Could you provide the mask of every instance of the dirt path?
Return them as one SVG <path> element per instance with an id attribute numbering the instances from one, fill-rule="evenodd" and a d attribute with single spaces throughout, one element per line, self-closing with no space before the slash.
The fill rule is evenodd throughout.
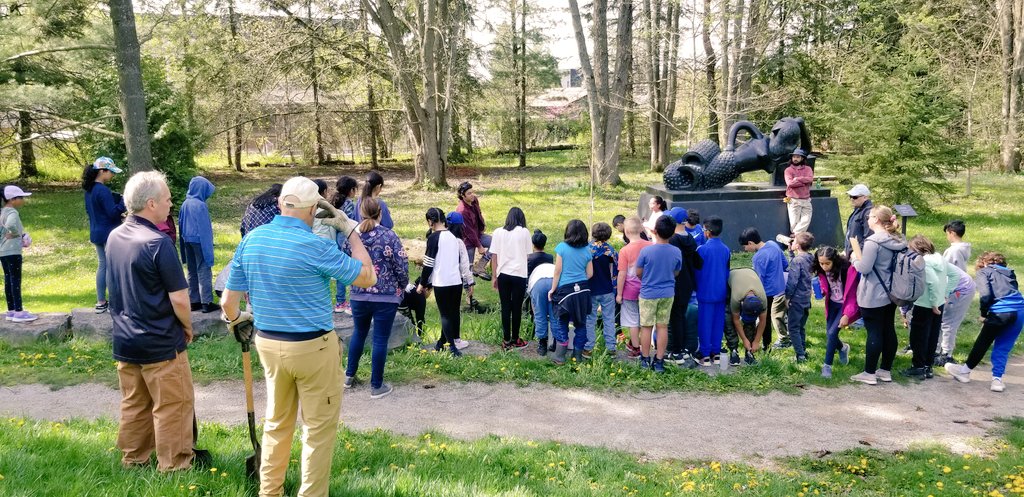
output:
<path id="1" fill-rule="evenodd" d="M 413 435 L 434 429 L 467 440 L 490 434 L 552 440 L 618 449 L 657 458 L 710 459 L 759 463 L 778 456 L 802 455 L 822 450 L 835 451 L 866 445 L 885 450 L 903 449 L 915 443 L 941 443 L 956 451 L 976 451 L 972 439 L 984 437 L 997 425 L 995 418 L 1018 415 L 1024 402 L 1024 358 L 1013 357 L 1006 377 L 1007 391 L 1001 395 L 989 391 L 989 373 L 979 370 L 970 384 L 960 384 L 943 374 L 918 385 L 845 386 L 840 388 L 810 388 L 799 395 L 775 393 L 760 396 L 743 394 L 713 395 L 682 393 L 654 394 L 612 394 L 534 386 L 522 388 L 507 384 L 414 384 L 398 386 L 392 396 L 371 401 L 365 384 L 345 393 L 342 418 L 349 427 L 362 431 L 377 428 Z M 42 384 L 0 388 L 0 415 L 50 419 L 116 417 L 120 393 L 104 385 L 88 384 L 52 391 Z M 238 382 L 221 382 L 197 388 L 197 410 L 200 420 L 242 424 L 245 420 L 242 384 Z M 257 412 L 265 408 L 263 384 L 257 385 Z"/>

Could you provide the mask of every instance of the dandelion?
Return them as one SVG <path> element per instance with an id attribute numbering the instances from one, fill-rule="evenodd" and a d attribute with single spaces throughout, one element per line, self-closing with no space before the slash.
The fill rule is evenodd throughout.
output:
<path id="1" fill-rule="evenodd" d="M 942 468 L 942 472 L 945 474 L 947 474 L 951 472 L 953 470 L 948 466 L 943 466 Z"/>
<path id="2" fill-rule="evenodd" d="M 216 473 L 218 470 L 219 469 L 215 467 L 211 467 L 209 471 L 212 473 Z"/>

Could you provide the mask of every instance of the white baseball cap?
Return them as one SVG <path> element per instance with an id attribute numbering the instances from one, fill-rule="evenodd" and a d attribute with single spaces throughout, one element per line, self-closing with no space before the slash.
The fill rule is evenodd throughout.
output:
<path id="1" fill-rule="evenodd" d="M 298 176 L 290 179 L 283 185 L 279 199 L 286 206 L 292 208 L 303 208 L 312 206 L 317 204 L 322 198 L 319 194 L 319 188 L 313 181 L 305 177 Z"/>
<path id="2" fill-rule="evenodd" d="M 852 197 L 870 196 L 870 191 L 866 185 L 862 184 L 857 184 L 848 191 L 847 194 Z"/>
<path id="3" fill-rule="evenodd" d="M 5 199 L 10 200 L 20 197 L 27 197 L 32 195 L 32 193 L 26 192 L 19 187 L 14 185 L 9 185 L 4 188 L 3 194 Z"/>

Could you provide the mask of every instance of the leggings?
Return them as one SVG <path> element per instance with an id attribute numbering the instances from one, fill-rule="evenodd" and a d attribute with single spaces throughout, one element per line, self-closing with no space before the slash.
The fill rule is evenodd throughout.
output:
<path id="1" fill-rule="evenodd" d="M 22 293 L 21 291 L 23 256 L 19 254 L 0 257 L 0 262 L 4 275 L 4 287 L 8 311 L 22 311 Z"/>
<path id="2" fill-rule="evenodd" d="M 526 292 L 528 282 L 527 278 L 514 276 L 500 273 L 497 277 L 497 283 L 501 306 L 501 317 L 503 333 L 503 339 L 505 343 L 515 342 L 520 339 L 520 331 L 523 307 L 523 302 Z"/>
<path id="3" fill-rule="evenodd" d="M 860 308 L 867 333 L 865 357 L 865 372 L 872 374 L 878 369 L 891 371 L 897 348 L 897 340 L 894 322 L 896 306 L 891 304 L 875 308 Z"/>
<path id="4" fill-rule="evenodd" d="M 1024 311 L 1017 311 L 1015 320 L 1003 326 L 984 324 L 965 363 L 968 368 L 973 369 L 980 363 L 988 349 L 992 347 L 991 361 L 992 365 L 992 377 L 1001 378 L 1005 371 L 1006 364 L 1010 353 L 1024 325 Z"/>
<path id="5" fill-rule="evenodd" d="M 107 264 L 105 250 L 105 244 L 93 244 L 97 252 L 99 264 L 96 275 L 96 286 L 97 302 L 107 302 L 106 270 Z"/>
<path id="6" fill-rule="evenodd" d="M 441 327 L 441 336 L 438 342 L 439 347 L 449 342 L 454 348 L 454 341 L 460 337 L 460 307 L 463 289 L 462 285 L 452 285 L 454 286 L 434 287 L 433 291 L 440 315 Z"/>

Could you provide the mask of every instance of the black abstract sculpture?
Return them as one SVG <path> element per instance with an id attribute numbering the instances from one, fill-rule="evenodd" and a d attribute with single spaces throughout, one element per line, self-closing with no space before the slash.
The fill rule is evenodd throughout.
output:
<path id="1" fill-rule="evenodd" d="M 775 123 L 769 135 L 765 136 L 754 124 L 748 121 L 737 121 L 730 130 L 725 150 L 720 150 L 719 145 L 712 140 L 704 140 L 696 144 L 679 160 L 668 165 L 664 173 L 664 185 L 669 190 L 687 190 L 698 191 L 720 188 L 733 181 L 744 172 L 759 170 L 774 174 L 772 184 L 776 186 L 785 186 L 783 174 L 792 153 L 798 147 L 810 151 L 812 146 L 803 118 L 784 117 Z M 746 131 L 751 137 L 737 147 L 736 139 L 740 131 Z M 808 164 L 813 167 L 813 154 L 808 160 Z"/>

